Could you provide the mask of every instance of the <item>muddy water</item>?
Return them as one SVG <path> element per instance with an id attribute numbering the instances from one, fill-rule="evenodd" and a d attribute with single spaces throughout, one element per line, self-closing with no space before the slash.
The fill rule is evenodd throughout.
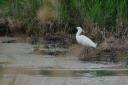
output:
<path id="1" fill-rule="evenodd" d="M 128 82 L 127 81 L 128 77 L 126 76 L 121 76 L 97 77 L 85 70 L 89 70 L 98 69 L 112 67 L 117 67 L 121 65 L 119 64 L 103 64 L 89 63 L 91 62 L 86 63 L 79 61 L 76 56 L 72 55 L 72 53 L 66 53 L 66 54 L 62 56 L 62 55 L 57 56 L 53 55 L 39 54 L 34 54 L 33 51 L 33 45 L 26 43 L 0 43 L 0 85 L 79 85 L 77 84 L 82 85 L 127 85 Z M 81 73 L 81 70 L 83 70 L 85 71 Z M 120 83 L 119 81 L 120 79 Z"/>

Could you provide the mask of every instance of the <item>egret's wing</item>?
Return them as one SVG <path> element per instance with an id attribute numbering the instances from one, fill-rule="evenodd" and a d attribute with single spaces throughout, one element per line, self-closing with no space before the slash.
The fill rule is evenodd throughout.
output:
<path id="1" fill-rule="evenodd" d="M 83 35 L 80 35 L 80 38 L 81 44 L 89 46 L 95 46 L 96 44 L 89 38 Z"/>

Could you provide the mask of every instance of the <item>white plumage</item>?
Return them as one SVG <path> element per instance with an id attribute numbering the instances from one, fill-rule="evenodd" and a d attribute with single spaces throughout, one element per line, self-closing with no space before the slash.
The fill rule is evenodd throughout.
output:
<path id="1" fill-rule="evenodd" d="M 77 31 L 76 35 L 76 39 L 78 43 L 84 46 L 88 46 L 91 47 L 96 48 L 97 44 L 95 43 L 89 38 L 84 35 L 80 35 L 82 31 L 83 31 L 81 27 L 76 27 L 78 31 Z"/>

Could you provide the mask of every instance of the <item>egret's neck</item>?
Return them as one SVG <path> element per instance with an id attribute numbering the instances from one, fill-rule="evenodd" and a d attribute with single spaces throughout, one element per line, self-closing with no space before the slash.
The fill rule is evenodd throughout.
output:
<path id="1" fill-rule="evenodd" d="M 80 30 L 78 30 L 76 34 L 76 36 L 80 36 L 80 35 L 82 31 Z"/>

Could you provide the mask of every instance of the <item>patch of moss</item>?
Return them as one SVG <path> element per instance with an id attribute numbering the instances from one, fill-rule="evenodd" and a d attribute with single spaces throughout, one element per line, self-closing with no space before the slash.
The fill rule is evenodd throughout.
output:
<path id="1" fill-rule="evenodd" d="M 47 70 L 41 70 L 41 75 L 46 76 L 50 76 L 51 74 L 52 76 L 51 71 Z"/>
<path id="2" fill-rule="evenodd" d="M 112 76 L 116 75 L 116 72 L 112 71 L 104 70 L 97 70 L 96 72 L 95 70 L 95 75 L 98 76 Z"/>

